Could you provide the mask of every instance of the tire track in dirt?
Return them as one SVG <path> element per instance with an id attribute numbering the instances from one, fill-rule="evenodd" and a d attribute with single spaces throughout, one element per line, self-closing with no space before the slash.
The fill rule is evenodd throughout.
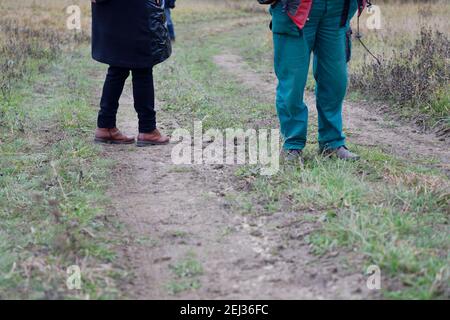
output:
<path id="1" fill-rule="evenodd" d="M 380 147 L 383 151 L 397 156 L 410 162 L 435 162 L 431 165 L 439 168 L 450 175 L 450 141 L 441 141 L 432 134 L 419 133 L 417 129 L 412 126 L 403 123 L 386 120 L 374 111 L 378 109 L 372 104 L 366 102 L 358 103 L 346 101 L 344 108 L 344 125 L 350 141 L 363 146 L 373 147 Z M 235 77 L 248 87 L 261 93 L 266 96 L 274 97 L 277 81 L 274 75 L 261 75 L 253 71 L 240 56 L 230 53 L 214 56 L 214 62 L 224 70 Z M 317 119 L 317 113 L 315 107 L 315 97 L 311 92 L 305 92 L 305 99 L 313 118 Z"/>
<path id="2" fill-rule="evenodd" d="M 108 193 L 112 200 L 110 210 L 126 228 L 130 235 L 129 243 L 120 247 L 121 259 L 134 275 L 132 282 L 123 285 L 130 298 L 143 299 L 358 299 L 370 296 L 365 287 L 364 275 L 340 267 L 335 254 L 319 261 L 302 240 L 315 226 L 300 219 L 297 213 L 283 213 L 261 218 L 240 215 L 230 205 L 223 195 L 238 193 L 233 188 L 233 169 L 219 166 L 174 166 L 171 160 L 171 146 L 157 146 L 143 149 L 132 146 L 103 146 L 104 156 L 115 161 L 115 168 L 112 174 L 113 184 Z M 197 278 L 202 286 L 196 290 L 188 290 L 175 295 L 169 294 L 168 285 L 174 281 L 179 281 L 170 268 L 192 253 L 202 266 L 203 274 Z M 131 89 L 127 86 L 122 99 L 118 119 L 121 130 L 129 134 L 135 133 L 137 120 L 132 105 Z M 159 127 L 167 133 L 178 127 L 169 113 L 159 112 Z"/>

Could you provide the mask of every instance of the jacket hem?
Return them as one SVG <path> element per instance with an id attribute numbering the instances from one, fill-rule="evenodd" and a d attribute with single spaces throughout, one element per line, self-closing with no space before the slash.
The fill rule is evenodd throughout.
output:
<path id="1" fill-rule="evenodd" d="M 151 68 L 156 64 L 152 61 L 153 62 L 138 63 L 126 61 L 119 61 L 112 59 L 107 59 L 105 58 L 92 55 L 92 57 L 95 61 L 112 66 L 134 69 L 135 68 Z"/>

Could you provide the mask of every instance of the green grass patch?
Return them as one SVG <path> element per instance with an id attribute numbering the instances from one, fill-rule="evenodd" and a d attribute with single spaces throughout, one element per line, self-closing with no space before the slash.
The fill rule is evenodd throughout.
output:
<path id="1" fill-rule="evenodd" d="M 224 74 L 223 70 L 214 64 L 212 57 L 221 53 L 219 42 L 214 42 L 204 46 L 190 46 L 189 42 L 177 45 L 175 54 L 170 61 L 158 67 L 158 76 L 157 91 L 162 97 L 165 103 L 163 109 L 174 114 L 182 124 L 191 126 L 194 120 L 202 120 L 204 129 L 215 128 L 221 129 L 247 126 L 256 120 L 266 120 L 268 114 L 275 118 L 275 111 L 272 104 L 264 101 L 258 101 L 252 93 L 235 80 Z M 175 69 L 178 77 L 173 77 Z"/>
<path id="2" fill-rule="evenodd" d="M 185 291 L 192 290 L 198 290 L 201 286 L 201 281 L 197 278 L 203 274 L 203 268 L 200 262 L 196 258 L 195 254 L 193 252 L 189 252 L 186 257 L 182 259 L 174 264 L 170 266 L 174 279 L 168 283 L 167 288 L 170 294 L 175 295 Z"/>
<path id="3" fill-rule="evenodd" d="M 317 255 L 335 251 L 342 247 L 356 250 L 364 256 L 366 265 L 376 264 L 380 267 L 387 280 L 383 289 L 386 297 L 423 299 L 444 298 L 448 295 L 448 277 L 450 258 L 448 254 L 450 248 L 448 218 L 450 196 L 448 179 L 438 173 L 423 168 L 410 166 L 375 149 L 357 148 L 364 160 L 357 163 L 352 163 L 335 160 L 327 160 L 314 156 L 314 150 L 309 149 L 307 153 L 307 161 L 304 169 L 287 166 L 275 177 L 265 177 L 257 175 L 250 169 L 240 168 L 239 176 L 251 182 L 250 190 L 241 198 L 248 198 L 243 204 L 248 214 L 263 215 L 282 211 L 297 212 L 300 216 L 312 210 L 315 214 L 319 228 L 307 238 Z M 359 266 L 363 272 L 366 266 Z M 248 208 L 249 203 L 256 204 Z"/>
<path id="4" fill-rule="evenodd" d="M 91 61 L 78 53 L 67 53 L 64 58 L 55 60 L 44 73 L 33 72 L 5 98 L 0 100 L 0 207 L 0 298 L 5 299 L 23 298 L 28 299 L 92 299 L 117 297 L 119 293 L 117 283 L 123 272 L 113 263 L 116 257 L 112 246 L 117 240 L 112 231 L 117 231 L 105 218 L 102 211 L 107 202 L 104 192 L 107 184 L 111 163 L 100 156 L 100 149 L 91 143 L 91 135 L 96 111 L 89 103 L 93 83 L 87 76 Z M 69 290 L 66 285 L 67 267 L 77 265 L 81 268 L 82 290 Z M 35 61 L 34 65 L 40 65 L 40 61 Z"/>

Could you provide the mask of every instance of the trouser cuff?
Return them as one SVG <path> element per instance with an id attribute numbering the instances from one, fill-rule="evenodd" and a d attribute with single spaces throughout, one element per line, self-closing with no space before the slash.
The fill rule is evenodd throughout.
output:
<path id="1" fill-rule="evenodd" d="M 345 140 L 341 141 L 338 141 L 324 144 L 320 144 L 320 149 L 323 150 L 332 150 L 337 149 L 341 147 L 346 145 L 346 144 Z"/>
<path id="2" fill-rule="evenodd" d="M 305 144 L 296 144 L 290 143 L 286 143 L 283 145 L 283 149 L 286 150 L 303 150 L 305 148 Z"/>

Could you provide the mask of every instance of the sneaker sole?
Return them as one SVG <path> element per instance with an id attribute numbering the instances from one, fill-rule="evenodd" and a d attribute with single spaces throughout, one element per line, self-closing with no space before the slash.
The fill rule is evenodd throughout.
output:
<path id="1" fill-rule="evenodd" d="M 361 160 L 361 157 L 351 158 L 340 158 L 336 155 L 337 154 L 333 152 L 329 153 L 326 153 L 326 151 L 320 151 L 319 149 L 318 154 L 318 155 L 324 158 L 335 158 L 340 160 L 349 161 L 357 161 Z"/>
<path id="2" fill-rule="evenodd" d="M 361 160 L 361 157 L 353 158 L 340 158 L 334 154 L 321 154 L 318 156 L 321 156 L 326 159 L 336 159 L 346 161 L 357 161 Z"/>

